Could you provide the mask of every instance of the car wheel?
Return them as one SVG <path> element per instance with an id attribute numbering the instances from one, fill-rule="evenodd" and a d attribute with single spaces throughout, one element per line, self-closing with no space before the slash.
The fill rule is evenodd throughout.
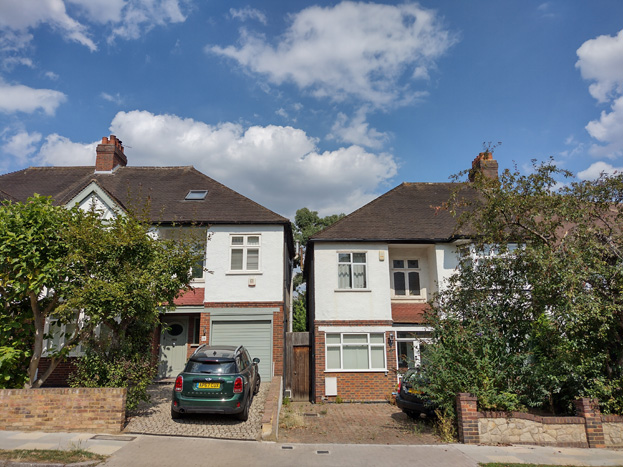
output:
<path id="1" fill-rule="evenodd" d="M 183 414 L 174 410 L 171 407 L 171 417 L 173 420 L 177 420 L 183 418 Z"/>
<path id="2" fill-rule="evenodd" d="M 409 410 L 407 411 L 403 411 L 411 418 L 416 419 L 420 418 L 420 414 L 421 413 Z"/>
<path id="3" fill-rule="evenodd" d="M 245 405 L 243 411 L 238 414 L 237 415 L 237 419 L 243 421 L 247 421 L 249 416 L 249 408 L 251 400 L 250 397 L 248 401 Z"/>
<path id="4" fill-rule="evenodd" d="M 253 395 L 257 395 L 259 393 L 260 389 L 260 384 L 261 382 L 259 378 L 258 377 L 253 393 Z"/>

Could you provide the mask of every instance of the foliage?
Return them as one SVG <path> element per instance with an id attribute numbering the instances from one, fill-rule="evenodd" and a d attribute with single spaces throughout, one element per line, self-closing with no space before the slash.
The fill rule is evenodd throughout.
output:
<path id="1" fill-rule="evenodd" d="M 572 399 L 583 396 L 600 398 L 604 413 L 623 413 L 623 235 L 620 227 L 623 223 L 623 175 L 602 177 L 595 181 L 574 182 L 570 173 L 556 168 L 551 162 L 537 165 L 529 176 L 506 170 L 497 181 L 478 176 L 470 188 L 457 190 L 447 207 L 460 217 L 457 231 L 470 235 L 471 243 L 460 247 L 458 271 L 434 300 L 429 321 L 434 330 L 435 343 L 427 349 L 427 392 L 448 412 L 454 411 L 454 395 L 459 392 L 470 392 L 478 396 L 481 408 L 505 410 L 536 408 L 561 412 L 570 411 Z M 468 196 L 472 188 L 478 196 Z"/>
<path id="2" fill-rule="evenodd" d="M 54 206 L 51 199 L 36 195 L 24 203 L 4 202 L 0 207 L 0 289 L 2 316 L 15 315 L 17 309 L 26 306 L 33 321 L 34 341 L 25 387 L 39 387 L 56 367 L 75 346 L 93 336 L 96 328 L 103 323 L 111 329 L 115 337 L 123 336 L 128 327 L 137 321 L 152 327 L 157 323 L 160 311 L 189 285 L 191 266 L 198 256 L 194 243 L 158 240 L 149 235 L 151 226 L 130 214 L 116 216 L 108 220 L 103 220 L 98 212 Z M 35 376 L 43 350 L 45 321 L 52 318 L 69 329 L 63 347 L 46 349 L 51 363 L 45 373 Z"/>
<path id="3" fill-rule="evenodd" d="M 156 375 L 156 368 L 152 361 L 150 349 L 152 333 L 150 327 L 142 323 L 133 323 L 125 332 L 121 339 L 113 339 L 111 333 L 91 339 L 85 343 L 85 354 L 76 361 L 76 371 L 69 377 L 69 386 L 74 387 L 127 387 L 126 407 L 128 411 L 136 409 L 140 401 L 148 401 L 147 387 Z"/>
<path id="4" fill-rule="evenodd" d="M 306 296 L 301 294 L 294 300 L 293 321 L 293 332 L 306 332 L 307 330 Z"/>
<path id="5" fill-rule="evenodd" d="M 13 307 L 9 311 L 5 306 L 0 307 L 0 388 L 20 388 L 24 385 L 27 374 L 28 362 L 32 354 L 33 338 L 33 325 L 32 314 L 27 303 L 24 302 Z"/>

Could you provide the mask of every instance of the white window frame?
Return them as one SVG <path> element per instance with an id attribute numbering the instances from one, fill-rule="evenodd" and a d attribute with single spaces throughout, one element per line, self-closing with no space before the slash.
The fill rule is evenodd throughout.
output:
<path id="1" fill-rule="evenodd" d="M 387 372 L 387 352 L 385 334 L 384 332 L 325 332 L 325 372 Z M 368 369 L 344 369 L 344 347 L 355 346 L 364 346 L 364 345 L 368 347 Z M 340 354 L 340 368 L 328 368 L 328 348 L 339 348 Z M 383 348 L 383 358 L 384 364 L 382 368 L 372 368 L 372 348 Z M 344 343 L 344 335 L 351 335 L 366 336 L 367 343 Z M 340 344 L 329 344 L 327 341 L 327 335 L 340 335 Z M 381 335 L 383 338 L 381 343 L 372 343 L 370 335 Z"/>
<path id="2" fill-rule="evenodd" d="M 370 290 L 368 279 L 368 267 L 367 262 L 368 256 L 367 251 L 338 251 L 336 256 L 337 262 L 337 290 L 346 291 Z M 340 273 L 340 265 L 346 265 L 347 263 L 350 267 L 350 287 L 340 287 L 340 281 L 339 277 Z M 363 265 L 364 271 L 364 283 L 363 287 L 358 287 L 354 286 L 354 281 L 353 266 L 356 265 Z M 355 263 L 353 260 L 353 254 L 363 254 L 366 260 L 362 263 Z M 350 255 L 350 260 L 347 262 L 340 261 L 340 256 L 345 254 Z"/>
<path id="3" fill-rule="evenodd" d="M 235 234 L 230 234 L 229 245 L 229 269 L 228 273 L 259 274 L 261 273 L 261 245 L 262 243 L 261 234 L 255 233 L 237 233 Z M 257 269 L 248 269 L 248 250 L 258 249 L 258 265 Z M 234 250 L 243 250 L 242 259 L 242 269 L 232 269 L 232 254 Z M 243 237 L 243 244 L 234 246 L 233 241 L 237 237 Z M 258 237 L 258 243 L 249 245 L 248 240 L 249 237 Z"/>
<path id="4" fill-rule="evenodd" d="M 45 322 L 44 327 L 44 335 L 50 334 L 50 328 L 57 329 L 60 334 L 61 334 L 58 340 L 59 347 L 54 349 L 54 352 L 57 352 L 64 348 L 68 337 L 66 333 L 67 329 L 67 324 L 61 324 L 60 327 L 55 324 L 59 320 L 47 318 Z M 67 355 L 71 357 L 79 357 L 84 355 L 84 351 L 82 347 L 82 343 L 80 343 L 72 349 Z M 47 357 L 49 348 L 54 339 L 52 338 L 46 338 L 43 343 L 42 357 Z M 79 328 L 82 327 L 82 322 L 84 318 L 84 314 L 81 312 L 76 324 Z"/>
<path id="5" fill-rule="evenodd" d="M 423 277 L 422 258 L 418 257 L 392 257 L 390 260 L 390 278 L 392 299 L 426 299 L 426 289 L 423 285 Z M 395 291 L 394 277 L 395 273 L 400 273 L 401 271 L 405 277 L 405 295 L 397 295 Z M 414 272 L 418 273 L 419 279 L 419 295 L 410 295 L 409 278 L 409 272 Z M 403 268 L 394 268 L 394 261 L 404 261 L 405 267 Z M 408 268 L 408 261 L 418 261 L 418 268 Z"/>
<path id="6" fill-rule="evenodd" d="M 417 369 L 421 364 L 421 356 L 420 347 L 422 343 L 427 345 L 433 342 L 432 337 L 411 336 L 407 337 L 399 337 L 398 334 L 402 332 L 416 332 L 432 334 L 432 330 L 428 329 L 406 329 L 395 332 L 395 339 L 397 369 L 400 367 L 399 343 L 407 343 L 412 345 L 414 356 L 413 366 L 408 365 L 408 368 L 416 367 Z"/>

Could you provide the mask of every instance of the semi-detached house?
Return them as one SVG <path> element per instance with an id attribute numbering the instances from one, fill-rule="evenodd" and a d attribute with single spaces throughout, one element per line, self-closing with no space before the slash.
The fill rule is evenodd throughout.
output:
<path id="1" fill-rule="evenodd" d="M 35 193 L 53 198 L 55 204 L 90 209 L 93 205 L 105 216 L 121 215 L 132 207 L 146 206 L 156 234 L 162 236 L 176 235 L 180 227 L 198 232 L 205 241 L 205 267 L 195 267 L 192 289 L 177 299 L 175 310 L 163 316 L 164 331 L 156 336 L 155 345 L 158 349 L 160 377 L 174 376 L 181 371 L 189 355 L 201 344 L 245 345 L 253 357 L 260 358 L 259 370 L 264 381 L 270 381 L 273 375 L 283 375 L 284 333 L 288 326 L 290 311 L 290 287 L 294 251 L 290 221 L 203 174 L 192 167 L 129 167 L 122 142 L 113 135 L 104 138 L 97 147 L 95 167 L 33 167 L 0 176 L 0 199 L 23 202 Z M 60 384 L 71 366 L 70 362 L 62 367 L 48 380 L 48 384 Z M 57 333 L 57 344 L 62 344 L 62 333 Z M 72 355 L 77 356 L 81 352 L 78 348 Z"/>
<path id="2" fill-rule="evenodd" d="M 403 183 L 312 237 L 308 243 L 304 269 L 307 279 L 308 315 L 312 347 L 312 365 L 311 398 L 317 402 L 337 399 L 357 401 L 384 400 L 394 391 L 401 374 L 408 368 L 419 364 L 432 334 L 424 322 L 427 303 L 454 272 L 458 264 L 457 246 L 466 239 L 455 232 L 456 222 L 450 213 L 440 208 L 461 185 L 454 183 Z M 487 177 L 497 177 L 498 166 L 490 153 L 482 153 L 473 161 L 472 170 L 480 170 Z M 474 196 L 469 188 L 463 191 L 465 196 Z"/>

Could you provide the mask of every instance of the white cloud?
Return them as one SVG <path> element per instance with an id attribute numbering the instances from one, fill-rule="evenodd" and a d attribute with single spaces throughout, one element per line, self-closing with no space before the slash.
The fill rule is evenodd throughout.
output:
<path id="1" fill-rule="evenodd" d="M 65 5 L 62 0 L 41 0 L 35 1 L 13 0 L 3 0 L 0 4 L 0 30 L 7 30 L 16 37 L 20 37 L 24 46 L 24 35 L 29 29 L 34 28 L 44 23 L 61 32 L 66 39 L 77 42 L 93 51 L 97 50 L 97 46 L 89 36 L 86 27 L 69 16 L 66 11 Z"/>
<path id="2" fill-rule="evenodd" d="M 0 79 L 0 112 L 9 113 L 19 112 L 32 113 L 39 109 L 43 110 L 47 115 L 54 115 L 57 108 L 60 104 L 66 101 L 66 95 L 61 92 L 49 89 L 36 89 L 20 84 L 12 85 L 6 83 Z"/>
<path id="3" fill-rule="evenodd" d="M 254 126 L 246 128 L 236 123 L 224 123 L 213 125 L 172 115 L 157 115 L 144 111 L 118 112 L 109 129 L 133 149 L 126 151 L 129 165 L 167 166 L 172 165 L 193 165 L 206 174 L 260 203 L 287 216 L 292 216 L 298 208 L 305 206 L 318 211 L 323 215 L 339 212 L 350 212 L 377 196 L 380 187 L 396 174 L 397 166 L 392 155 L 370 153 L 358 146 L 350 146 L 332 151 L 318 152 L 317 141 L 303 131 L 289 126 Z"/>
<path id="4" fill-rule="evenodd" d="M 414 77 L 426 77 L 435 66 L 435 61 L 456 42 L 456 37 L 444 29 L 434 11 L 422 9 L 418 4 L 387 5 L 346 1 L 331 7 L 309 7 L 291 16 L 292 22 L 275 47 L 263 37 L 242 29 L 239 47 L 206 46 L 206 51 L 234 59 L 252 71 L 267 76 L 269 81 L 276 84 L 291 82 L 319 97 L 327 97 L 336 101 L 353 97 L 380 107 L 411 102 L 417 95 L 412 88 L 410 80 Z"/>
<path id="5" fill-rule="evenodd" d="M 105 92 L 100 92 L 100 97 L 112 103 L 119 105 L 121 105 L 124 101 L 120 94 L 118 93 L 117 93 L 113 95 Z"/>
<path id="6" fill-rule="evenodd" d="M 623 173 L 623 167 L 613 167 L 612 165 L 602 161 L 593 163 L 588 169 L 578 172 L 578 178 L 582 180 L 594 180 L 599 178 L 602 173 L 609 175 L 616 173 L 614 172 Z"/>
<path id="7" fill-rule="evenodd" d="M 71 141 L 67 138 L 56 134 L 52 134 L 47 137 L 38 154 L 34 157 L 34 161 L 39 165 L 74 166 L 95 165 L 95 155 L 96 147 L 99 142 L 87 143 L 76 143 Z"/>
<path id="8" fill-rule="evenodd" d="M 590 94 L 600 102 L 607 102 L 623 92 L 623 29 L 615 37 L 603 35 L 583 43 L 577 52 L 579 58 L 575 65 L 580 71 L 583 78 L 594 82 L 589 87 Z"/>
<path id="9" fill-rule="evenodd" d="M 285 119 L 289 119 L 289 115 L 285 109 L 284 108 L 280 108 L 274 113 Z"/>
<path id="10" fill-rule="evenodd" d="M 51 71 L 49 71 L 44 73 L 44 76 L 51 80 L 58 80 L 59 76 L 58 74 Z"/>
<path id="11" fill-rule="evenodd" d="M 37 132 L 29 133 L 25 131 L 21 131 L 18 133 L 14 134 L 9 138 L 6 139 L 2 147 L 3 152 L 10 154 L 20 160 L 25 160 L 36 151 L 38 143 L 41 141 L 42 135 Z"/>
<path id="12" fill-rule="evenodd" d="M 348 118 L 345 114 L 340 112 L 332 128 L 332 132 L 328 136 L 329 139 L 335 139 L 340 142 L 361 145 L 375 149 L 380 149 L 386 143 L 389 138 L 387 133 L 377 131 L 375 128 L 369 128 L 369 124 L 366 121 L 368 108 L 364 106 L 359 109 L 349 122 Z"/>
<path id="13" fill-rule="evenodd" d="M 590 152 L 593 156 L 600 157 L 615 158 L 623 155 L 623 97 L 618 97 L 611 106 L 611 112 L 602 111 L 599 120 L 593 120 L 586 125 L 586 129 L 591 136 L 603 144 L 595 144 L 591 146 Z"/>
<path id="14" fill-rule="evenodd" d="M 260 22 L 265 25 L 267 24 L 267 19 L 265 14 L 258 9 L 252 8 L 247 6 L 247 7 L 239 9 L 230 8 L 230 13 L 231 17 L 243 21 L 250 19 L 254 19 Z"/>

